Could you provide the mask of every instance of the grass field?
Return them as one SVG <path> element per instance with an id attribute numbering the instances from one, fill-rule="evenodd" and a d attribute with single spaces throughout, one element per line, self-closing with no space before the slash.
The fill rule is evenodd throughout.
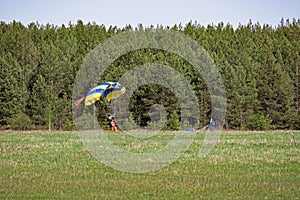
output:
<path id="1" fill-rule="evenodd" d="M 160 170 L 149 173 L 137 174 L 117 171 L 100 163 L 90 155 L 81 142 L 76 132 L 48 132 L 0 132 L 0 139 L 1 162 L 0 167 L 0 199 L 205 199 L 300 199 L 300 132 L 294 132 L 297 144 L 291 143 L 291 133 L 287 131 L 263 132 L 227 132 L 222 134 L 220 141 L 205 158 L 199 159 L 198 154 L 204 135 L 198 132 L 192 145 L 182 157 L 172 164 Z M 138 141 L 126 136 L 122 132 L 108 133 L 110 138 L 118 145 L 127 150 L 138 151 L 147 151 L 153 147 L 159 148 L 166 144 L 175 133 L 166 132 L 158 136 L 143 141 L 143 145 L 138 145 Z"/>

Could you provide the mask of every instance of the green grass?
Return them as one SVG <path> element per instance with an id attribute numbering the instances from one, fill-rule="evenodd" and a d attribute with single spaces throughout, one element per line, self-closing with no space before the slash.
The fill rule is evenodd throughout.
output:
<path id="1" fill-rule="evenodd" d="M 182 157 L 170 165 L 158 171 L 142 174 L 136 174 L 117 171 L 100 163 L 90 155 L 81 142 L 76 132 L 43 132 L 0 132 L 0 199 L 205 199 L 300 199 L 300 132 L 294 132 L 297 141 L 296 145 L 291 142 L 290 132 L 285 131 L 267 132 L 233 132 L 223 133 L 219 142 L 205 158 L 199 159 L 198 154 L 204 137 L 203 133 L 198 133 L 192 145 Z M 145 140 L 129 137 L 120 132 L 116 133 L 108 133 L 110 139 L 117 145 L 128 151 L 145 152 L 163 147 L 173 136 L 173 132 L 166 132 Z"/>

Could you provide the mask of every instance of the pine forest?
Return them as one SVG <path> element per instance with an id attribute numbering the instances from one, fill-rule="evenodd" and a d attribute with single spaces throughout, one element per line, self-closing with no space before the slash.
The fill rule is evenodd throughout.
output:
<path id="1" fill-rule="evenodd" d="M 226 100 L 227 108 L 224 129 L 239 130 L 264 130 L 271 129 L 300 130 L 300 19 L 282 19 L 275 28 L 266 24 L 252 23 L 251 19 L 246 25 L 241 24 L 237 27 L 223 23 L 205 26 L 192 21 L 184 25 L 164 26 L 160 25 L 147 27 L 140 24 L 136 27 L 129 25 L 125 27 L 106 26 L 93 23 L 84 24 L 80 19 L 74 24 L 57 26 L 46 24 L 42 25 L 37 22 L 26 25 L 16 21 L 8 23 L 0 21 L 0 121 L 0 129 L 23 129 L 75 130 L 74 121 L 72 111 L 72 93 L 77 73 L 89 52 L 102 42 L 111 37 L 121 32 L 130 30 L 140 32 L 160 29 L 177 31 L 193 39 L 206 50 L 214 61 L 222 77 L 226 92 Z M 192 87 L 198 99 L 200 109 L 198 127 L 192 128 L 200 128 L 209 123 L 211 112 L 209 91 L 199 74 L 195 73 L 189 63 L 177 55 L 172 53 L 155 49 L 140 49 L 121 56 L 110 65 L 104 76 L 99 77 L 99 81 L 116 81 L 127 71 L 137 65 L 152 63 L 164 64 L 175 69 L 186 77 Z M 180 117 L 177 99 L 168 89 L 156 84 L 149 84 L 135 90 L 130 100 L 131 119 L 142 128 L 150 124 L 149 108 L 155 104 L 161 104 L 165 107 L 167 122 L 163 125 L 166 130 L 177 130 Z M 110 112 L 110 105 L 102 99 L 96 104 L 97 110 L 97 119 L 104 127 L 109 126 L 107 116 Z"/>

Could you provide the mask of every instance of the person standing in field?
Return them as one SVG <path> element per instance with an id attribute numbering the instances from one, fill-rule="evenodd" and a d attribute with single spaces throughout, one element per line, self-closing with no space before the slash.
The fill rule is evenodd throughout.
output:
<path id="1" fill-rule="evenodd" d="M 215 120 L 214 122 L 213 118 L 211 118 L 209 126 L 209 130 L 212 131 L 214 130 L 215 126 Z"/>
<path id="2" fill-rule="evenodd" d="M 116 121 L 114 117 L 112 117 L 111 120 L 110 124 L 111 122 L 111 130 L 112 132 L 116 132 L 117 130 Z"/>

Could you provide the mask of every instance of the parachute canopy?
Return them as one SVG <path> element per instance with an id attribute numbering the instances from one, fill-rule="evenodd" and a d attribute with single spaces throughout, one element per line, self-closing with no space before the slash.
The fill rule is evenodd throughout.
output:
<path id="1" fill-rule="evenodd" d="M 99 100 L 100 100 L 101 95 L 103 94 L 104 98 L 108 101 L 110 101 L 117 98 L 121 95 L 125 93 L 125 87 L 121 84 L 117 82 L 102 82 L 104 83 L 99 84 L 93 88 L 82 98 L 76 101 L 76 105 L 78 105 L 84 100 L 85 107 L 86 106 L 88 106 L 94 103 Z"/>

